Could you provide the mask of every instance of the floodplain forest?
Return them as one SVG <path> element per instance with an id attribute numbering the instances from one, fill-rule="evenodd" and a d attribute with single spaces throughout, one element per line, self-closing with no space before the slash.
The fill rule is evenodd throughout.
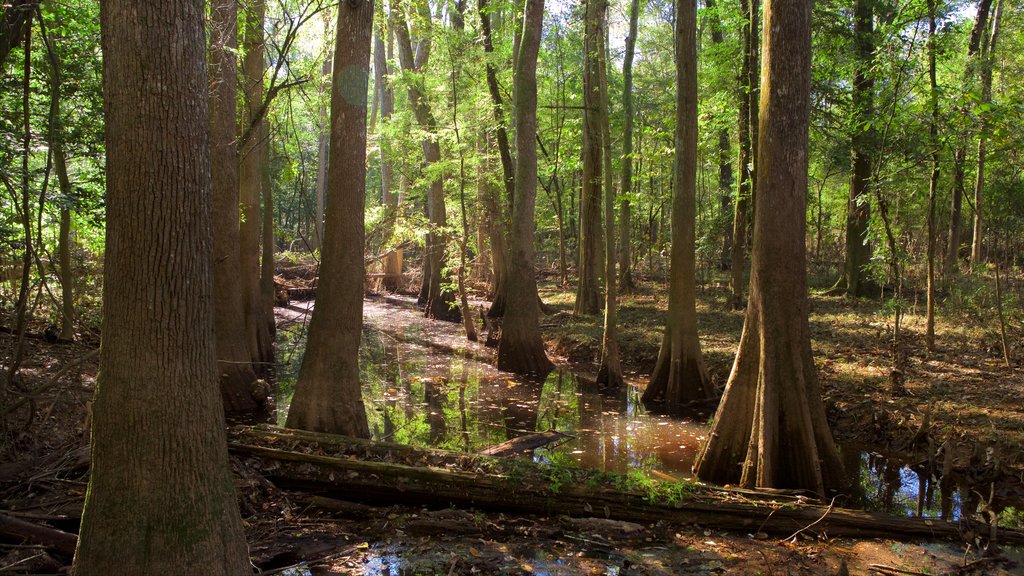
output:
<path id="1" fill-rule="evenodd" d="M 4 0 L 0 16 L 0 574 L 1015 574 L 1024 568 L 1024 133 L 1024 8 L 1017 0 L 291 0 Z"/>

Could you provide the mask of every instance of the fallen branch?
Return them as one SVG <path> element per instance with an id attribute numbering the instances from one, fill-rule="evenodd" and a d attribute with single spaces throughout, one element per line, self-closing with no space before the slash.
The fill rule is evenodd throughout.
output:
<path id="1" fill-rule="evenodd" d="M 502 443 L 488 447 L 479 451 L 479 454 L 495 457 L 509 457 L 530 452 L 537 449 L 565 439 L 572 438 L 572 436 L 555 430 L 546 430 L 548 431 L 539 432 L 517 437 Z"/>
<path id="2" fill-rule="evenodd" d="M 21 538 L 27 541 L 42 545 L 59 553 L 67 558 L 73 558 L 77 542 L 77 536 L 52 528 L 18 519 L 0 512 L 0 535 L 11 537 Z"/>

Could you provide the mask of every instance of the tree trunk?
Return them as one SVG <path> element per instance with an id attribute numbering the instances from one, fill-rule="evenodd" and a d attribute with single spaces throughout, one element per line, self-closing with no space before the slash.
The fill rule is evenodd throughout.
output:
<path id="1" fill-rule="evenodd" d="M 237 50 L 237 0 L 215 0 L 210 7 L 209 73 L 211 78 L 210 109 L 210 129 L 213 218 L 214 321 L 220 386 L 226 413 L 251 413 L 257 409 L 258 395 L 254 396 L 256 376 L 252 366 L 246 339 L 242 294 L 239 284 L 240 269 L 239 250 L 239 159 L 235 142 L 238 136 L 237 115 L 237 74 L 235 54 Z"/>
<path id="2" fill-rule="evenodd" d="M 693 468 L 700 479 L 721 484 L 729 483 L 743 486 L 810 489 L 822 495 L 845 485 L 843 466 L 829 431 L 811 351 L 808 318 L 805 245 L 811 30 L 811 2 L 768 0 L 764 12 L 765 48 L 762 84 L 772 87 L 761 98 L 762 135 L 759 143 L 758 196 L 755 206 L 751 285 L 745 323 L 733 369 L 706 442 Z"/>
<path id="3" fill-rule="evenodd" d="M 390 119 L 394 110 L 394 94 L 388 79 L 389 71 L 387 66 L 388 56 L 392 51 L 390 47 L 392 43 L 389 36 L 388 48 L 386 52 L 385 43 L 377 32 L 374 42 L 374 61 L 375 87 L 378 92 L 382 124 Z M 393 223 L 398 216 L 399 211 L 400 195 L 394 189 L 394 182 L 391 152 L 386 141 L 378 135 L 380 140 L 381 184 L 382 199 L 388 213 L 386 219 L 389 223 L 389 228 L 383 237 L 390 239 L 392 235 Z M 383 260 L 383 287 L 390 292 L 397 292 L 401 288 L 402 280 L 403 251 L 400 247 L 392 250 Z"/>
<path id="4" fill-rule="evenodd" d="M 932 168 L 929 181 L 927 220 L 927 233 L 926 244 L 927 248 L 926 297 L 926 346 L 929 351 L 933 351 L 935 347 L 934 319 L 935 299 L 935 260 L 936 238 L 936 212 L 937 190 L 940 174 L 940 143 L 938 137 L 939 107 L 936 74 L 936 42 L 935 35 L 936 27 L 935 0 L 928 0 L 929 27 L 928 46 L 929 103 L 931 116 L 929 128 Z"/>
<path id="5" fill-rule="evenodd" d="M 315 192 L 315 219 L 310 246 L 310 250 L 322 250 L 323 246 L 324 222 L 324 207 L 327 190 L 327 180 L 329 156 L 329 116 L 327 106 L 322 106 L 319 112 L 320 121 L 318 139 L 318 165 Z M 329 91 L 332 67 L 332 57 L 330 53 L 325 59 L 321 71 L 324 85 Z M 330 39 L 327 33 L 329 29 L 329 19 L 325 17 L 324 26 L 325 30 L 324 45 L 330 47 Z"/>
<path id="6" fill-rule="evenodd" d="M 251 138 L 244 142 L 240 151 L 240 174 L 239 201 L 241 216 L 239 235 L 240 270 L 237 279 L 242 295 L 247 344 L 252 362 L 260 370 L 273 363 L 273 341 L 268 329 L 266 313 L 261 304 L 260 277 L 260 202 L 262 182 L 261 164 L 265 133 L 261 127 L 266 121 L 261 118 Z M 264 40 L 265 0 L 253 0 L 244 11 L 245 32 L 243 42 L 244 55 L 242 69 L 245 107 L 242 114 L 243 126 L 251 126 L 263 104 Z"/>
<path id="7" fill-rule="evenodd" d="M 983 206 L 982 202 L 984 186 L 986 149 L 986 134 L 984 129 L 979 137 L 977 167 L 974 200 L 974 208 L 975 214 L 971 258 L 971 267 L 976 267 L 984 261 L 983 246 Z M 998 0 L 992 21 L 991 30 L 988 38 L 983 38 L 981 51 L 982 61 L 981 77 L 982 85 L 982 105 L 990 104 L 992 97 L 993 56 L 997 42 L 1002 9 L 1002 0 Z M 986 111 L 984 121 L 988 120 Z"/>
<path id="8" fill-rule="evenodd" d="M 579 315 L 597 314 L 600 309 L 599 271 L 602 261 L 602 233 L 601 216 L 602 166 L 600 109 L 601 105 L 600 86 L 601 64 L 604 60 L 601 54 L 604 14 L 602 8 L 605 4 L 600 0 L 586 0 L 584 21 L 583 122 L 583 178 L 579 209 L 580 235 L 578 250 L 578 282 L 573 313 Z"/>
<path id="9" fill-rule="evenodd" d="M 537 97 L 536 71 L 543 16 L 544 0 L 527 0 L 519 56 L 515 68 L 516 172 L 511 244 L 507 282 L 507 302 L 497 354 L 497 367 L 501 370 L 524 374 L 545 375 L 554 368 L 546 355 L 538 324 L 539 306 L 534 265 L 535 206 L 537 178 L 536 119 Z"/>
<path id="10" fill-rule="evenodd" d="M 675 51 L 676 71 L 676 107 L 674 179 L 672 198 L 672 230 L 669 305 L 665 329 L 657 361 L 642 399 L 645 404 L 663 403 L 668 412 L 678 412 L 684 404 L 713 398 L 714 391 L 703 358 L 697 331 L 696 315 L 695 249 L 697 156 L 698 137 L 697 114 L 697 88 L 696 3 L 691 0 L 679 0 L 676 4 Z"/>
<path id="11" fill-rule="evenodd" d="M 729 221 L 732 216 L 732 190 L 733 172 L 730 158 L 731 152 L 731 142 L 728 128 L 721 128 L 718 133 L 718 185 L 720 208 L 719 216 L 716 220 L 722 223 L 723 234 L 722 241 L 722 247 L 719 258 L 719 266 L 722 271 L 729 270 L 731 263 L 732 240 L 733 232 Z M 720 45 L 725 41 L 718 13 L 714 12 L 715 6 L 715 0 L 707 0 L 706 5 L 711 12 L 711 38 L 714 45 Z"/>
<path id="12" fill-rule="evenodd" d="M 252 571 L 227 460 L 223 410 L 218 392 L 214 332 L 210 155 L 207 75 L 204 64 L 204 2 L 179 0 L 150 3 L 112 0 L 102 3 L 107 191 L 107 217 L 100 371 L 92 411 L 91 474 L 73 573 L 78 575 L 201 573 L 215 575 L 243 575 Z"/>
<path id="13" fill-rule="evenodd" d="M 610 126 L 610 112 L 607 73 L 608 67 L 607 0 L 599 0 L 602 12 L 602 25 L 599 68 L 601 147 L 603 162 L 604 197 L 605 261 L 605 311 L 601 352 L 601 357 L 597 379 L 598 384 L 609 389 L 618 389 L 624 385 L 618 338 L 617 303 L 617 273 L 616 264 L 619 254 L 616 248 L 615 219 L 615 191 L 613 186 Z"/>
<path id="14" fill-rule="evenodd" d="M 633 133 L 634 111 L 633 84 L 633 63 L 638 30 L 639 0 L 631 0 L 629 16 L 629 27 L 625 42 L 625 50 L 623 60 L 623 150 L 620 185 L 619 224 L 619 283 L 624 294 L 635 290 L 636 286 L 632 276 L 631 226 L 631 203 L 633 163 Z"/>
<path id="15" fill-rule="evenodd" d="M 274 365 L 273 346 L 276 333 L 276 323 L 274 313 L 275 294 L 276 288 L 274 283 L 276 242 L 274 232 L 274 205 L 271 172 L 271 144 L 269 123 L 265 120 L 262 126 L 262 137 L 260 174 L 261 178 L 262 202 L 260 276 L 259 290 L 260 302 L 259 308 L 262 327 L 269 339 L 269 364 L 264 365 L 264 371 L 271 371 Z"/>
<path id="16" fill-rule="evenodd" d="M 964 176 L 968 131 L 963 131 L 959 136 L 953 164 L 953 184 L 947 249 L 943 269 L 943 278 L 948 279 L 959 270 L 959 264 L 962 230 L 962 199 L 965 191 Z M 973 83 L 977 69 L 977 54 L 988 24 L 988 18 L 991 6 L 991 0 L 979 0 L 977 12 L 969 41 L 963 80 L 964 84 L 968 86 Z"/>
<path id="17" fill-rule="evenodd" d="M 443 178 L 440 174 L 431 182 L 427 197 L 427 214 L 432 230 L 427 234 L 424 271 L 426 286 L 424 313 L 429 318 L 457 322 L 461 320 L 459 309 L 453 305 L 455 301 L 453 292 L 441 288 L 450 283 L 449 273 L 445 269 L 447 235 L 442 231 L 448 226 L 444 194 Z M 393 10 L 401 66 L 406 71 L 420 73 L 425 69 L 429 58 L 430 38 L 424 38 L 414 56 L 409 29 L 401 8 L 396 5 Z M 408 89 L 409 101 L 420 127 L 429 134 L 436 134 L 438 124 L 431 111 L 430 103 L 419 82 L 412 82 Z M 441 161 L 440 143 L 435 139 L 427 136 L 422 143 L 425 167 L 433 166 Z M 420 3 L 421 16 L 429 19 L 429 8 Z"/>
<path id="18" fill-rule="evenodd" d="M 869 242 L 870 205 L 869 201 L 872 176 L 872 159 L 875 131 L 869 124 L 874 118 L 874 82 L 871 72 L 874 55 L 874 40 L 872 0 L 854 0 L 854 27 L 855 65 L 852 90 L 853 122 L 851 140 L 851 157 L 852 169 L 846 222 L 845 259 L 843 274 L 838 286 L 851 296 L 867 296 L 872 289 L 867 268 L 871 260 L 872 249 Z"/>
<path id="19" fill-rule="evenodd" d="M 359 380 L 358 353 L 361 334 L 364 281 L 364 216 L 367 95 L 374 6 L 373 0 L 341 2 L 338 16 L 332 82 L 328 191 L 325 233 L 316 303 L 310 324 L 308 340 L 287 422 L 288 427 L 362 437 L 370 437 Z"/>
<path id="20" fill-rule="evenodd" d="M 755 130 L 751 124 L 757 104 L 755 97 L 757 67 L 755 43 L 756 25 L 756 2 L 751 7 L 751 0 L 739 0 L 744 17 L 741 29 L 743 48 L 740 73 L 738 138 L 739 142 L 739 157 L 738 161 L 739 181 L 733 216 L 730 273 L 730 305 L 735 311 L 744 307 L 747 232 L 753 184 L 753 166 L 752 141 L 756 146 Z"/>

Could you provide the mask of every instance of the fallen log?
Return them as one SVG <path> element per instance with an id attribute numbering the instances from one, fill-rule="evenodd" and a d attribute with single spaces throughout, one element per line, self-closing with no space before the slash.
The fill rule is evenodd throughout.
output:
<path id="1" fill-rule="evenodd" d="M 491 446 L 479 451 L 481 455 L 496 457 L 510 457 L 531 452 L 537 449 L 573 436 L 554 430 L 546 431 L 523 435 L 499 444 Z"/>
<path id="2" fill-rule="evenodd" d="M 17 538 L 47 547 L 59 553 L 67 558 L 73 558 L 77 541 L 77 536 L 56 529 L 22 520 L 0 513 L 0 535 Z"/>
<path id="3" fill-rule="evenodd" d="M 706 487 L 692 483 L 657 483 L 646 486 L 631 485 L 625 476 L 550 467 L 523 460 L 511 460 L 367 441 L 325 434 L 279 429 L 232 429 L 229 451 L 254 460 L 256 467 L 278 486 L 348 499 L 448 506 L 467 506 L 518 513 L 596 517 L 646 524 L 663 520 L 727 530 L 788 535 L 801 530 L 833 537 L 878 537 L 923 540 L 959 540 L 966 527 L 932 519 L 899 517 L 782 499 L 774 495 L 756 495 Z M 999 535 L 1004 543 L 1024 543 L 1024 531 L 1003 529 Z"/>

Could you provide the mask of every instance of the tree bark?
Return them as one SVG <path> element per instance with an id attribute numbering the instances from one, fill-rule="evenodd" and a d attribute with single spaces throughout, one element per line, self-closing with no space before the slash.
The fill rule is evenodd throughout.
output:
<path id="1" fill-rule="evenodd" d="M 363 257 L 364 245 L 364 215 L 367 96 L 374 4 L 372 0 L 341 2 L 338 16 L 332 82 L 328 191 L 325 233 L 316 303 L 310 324 L 308 340 L 287 422 L 288 427 L 366 437 L 369 432 L 359 379 L 358 353 L 362 327 L 362 310 L 365 270 Z"/>
<path id="2" fill-rule="evenodd" d="M 638 28 L 639 0 L 631 0 L 629 16 L 629 26 L 625 42 L 625 50 L 623 60 L 623 149 L 620 184 L 619 225 L 619 282 L 622 292 L 627 293 L 635 290 L 636 286 L 632 276 L 631 215 L 631 203 L 633 163 L 633 134 L 634 112 L 633 81 L 633 65 Z"/>
<path id="3" fill-rule="evenodd" d="M 802 488 L 824 495 L 845 485 L 843 467 L 828 427 L 811 350 L 808 317 L 805 246 L 811 31 L 811 1 L 768 0 L 764 12 L 765 50 L 762 73 L 765 90 L 761 98 L 762 131 L 759 142 L 758 193 L 755 209 L 751 283 L 746 319 L 735 361 L 708 440 L 695 463 L 694 471 L 700 479 L 721 484 L 730 483 L 748 487 Z"/>
<path id="4" fill-rule="evenodd" d="M 696 314 L 695 247 L 698 127 L 697 122 L 697 83 L 696 0 L 679 0 L 676 5 L 675 48 L 676 74 L 676 108 L 674 178 L 672 201 L 672 230 L 669 305 L 665 328 L 657 361 L 642 399 L 645 404 L 662 403 L 669 412 L 678 412 L 684 404 L 713 398 L 714 391 L 704 362 L 697 331 Z"/>
<path id="5" fill-rule="evenodd" d="M 112 0 L 101 4 L 107 184 L 102 344 L 96 397 L 92 409 L 91 473 L 73 572 L 78 576 L 120 574 L 180 574 L 239 575 L 251 573 L 246 544 L 227 460 L 223 407 L 218 393 L 213 314 L 211 187 L 207 74 L 205 68 L 204 1 L 182 0 L 148 3 Z"/>
<path id="6" fill-rule="evenodd" d="M 539 308 L 534 261 L 535 209 L 537 180 L 536 119 L 537 97 L 536 71 L 544 8 L 544 0 L 527 0 L 518 60 L 515 69 L 516 166 L 515 195 L 507 286 L 507 302 L 497 354 L 497 366 L 500 370 L 544 376 L 554 368 L 546 355 L 538 324 Z"/>
<path id="7" fill-rule="evenodd" d="M 602 40 L 604 14 L 602 8 L 605 4 L 600 0 L 586 0 L 584 21 L 583 122 L 583 178 L 579 209 L 580 231 L 578 250 L 578 282 L 573 312 L 578 315 L 596 314 L 600 309 L 599 271 L 601 267 L 603 238 L 601 219 L 602 164 L 600 110 L 601 105 L 600 86 Z"/>
<path id="8" fill-rule="evenodd" d="M 209 74 L 211 78 L 210 109 L 210 127 L 213 221 L 214 322 L 220 386 L 225 409 L 229 413 L 251 413 L 257 409 L 258 395 L 254 396 L 256 376 L 252 366 L 246 339 L 242 294 L 239 284 L 240 269 L 239 238 L 239 159 L 235 142 L 238 136 L 237 115 L 237 74 L 235 54 L 237 50 L 237 0 L 212 0 L 210 12 Z"/>
<path id="9" fill-rule="evenodd" d="M 244 142 L 240 151 L 240 171 L 239 200 L 241 220 L 239 228 L 239 247 L 240 269 L 237 279 L 242 295 L 247 345 L 254 366 L 261 370 L 273 364 L 273 342 L 266 317 L 267 312 L 261 304 L 260 272 L 260 203 L 262 183 L 262 148 L 265 144 L 265 119 L 260 118 L 260 109 L 263 105 L 264 41 L 265 0 L 253 0 L 243 12 L 244 30 L 242 76 L 244 84 L 244 109 L 241 115 L 244 127 L 257 123 L 253 136 Z"/>

